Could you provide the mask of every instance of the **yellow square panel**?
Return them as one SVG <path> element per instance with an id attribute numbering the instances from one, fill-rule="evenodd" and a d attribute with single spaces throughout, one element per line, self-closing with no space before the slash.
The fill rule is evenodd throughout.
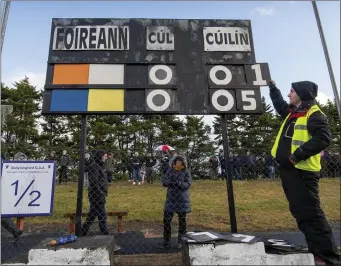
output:
<path id="1" fill-rule="evenodd" d="M 122 89 L 89 89 L 88 100 L 88 111 L 124 111 L 124 90 Z"/>

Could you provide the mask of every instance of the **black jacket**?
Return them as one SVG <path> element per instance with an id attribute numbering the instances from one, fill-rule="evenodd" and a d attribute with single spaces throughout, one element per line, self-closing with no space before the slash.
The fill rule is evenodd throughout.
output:
<path id="1" fill-rule="evenodd" d="M 312 114 L 309 118 L 307 126 L 308 132 L 313 137 L 294 152 L 293 156 L 296 162 L 304 160 L 319 153 L 328 147 L 331 141 L 331 133 L 328 127 L 327 117 L 319 111 Z M 284 120 L 290 112 L 293 115 L 304 115 L 309 110 L 312 105 L 316 104 L 315 99 L 317 92 L 317 85 L 311 82 L 305 81 L 301 82 L 292 83 L 292 87 L 301 99 L 303 103 L 298 108 L 290 105 L 284 100 L 278 88 L 274 85 L 270 85 L 270 96 L 276 111 L 282 118 Z M 289 161 L 289 157 L 291 154 L 291 142 L 297 117 L 293 117 L 288 119 L 283 129 L 277 150 L 276 159 L 279 164 L 284 167 L 293 166 Z"/>
<path id="2" fill-rule="evenodd" d="M 145 159 L 146 168 L 147 167 L 154 167 L 156 164 L 156 159 L 154 157 L 150 157 L 146 156 Z"/>
<path id="3" fill-rule="evenodd" d="M 89 186 L 88 194 L 89 202 L 95 204 L 104 202 L 108 192 L 108 182 L 106 174 L 104 168 L 104 163 L 101 159 L 103 155 L 105 152 L 100 150 L 95 153 L 95 154 L 91 163 L 88 168 L 88 172 Z"/>
<path id="4" fill-rule="evenodd" d="M 142 166 L 143 162 L 139 156 L 134 156 L 133 158 L 132 156 L 131 163 L 133 168 L 136 169 L 137 169 Z"/>

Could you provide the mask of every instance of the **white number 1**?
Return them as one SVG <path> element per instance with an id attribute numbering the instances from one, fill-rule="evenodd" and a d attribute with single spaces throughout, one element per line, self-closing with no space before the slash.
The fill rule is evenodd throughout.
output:
<path id="1" fill-rule="evenodd" d="M 264 81 L 262 76 L 260 64 L 254 64 L 256 65 L 252 65 L 251 67 L 255 72 L 256 79 L 257 80 L 253 81 L 253 85 L 259 86 L 263 86 L 267 85 L 267 81 L 265 79 Z"/>
<path id="2" fill-rule="evenodd" d="M 253 90 L 245 90 L 241 91 L 241 97 L 243 102 L 247 102 L 251 105 L 245 106 L 243 104 L 243 110 L 249 110 L 247 111 L 255 110 L 257 108 L 257 104 L 255 98 L 252 97 L 253 95 L 254 97 L 255 93 Z M 247 97 L 250 96 L 252 96 L 251 97 Z"/>

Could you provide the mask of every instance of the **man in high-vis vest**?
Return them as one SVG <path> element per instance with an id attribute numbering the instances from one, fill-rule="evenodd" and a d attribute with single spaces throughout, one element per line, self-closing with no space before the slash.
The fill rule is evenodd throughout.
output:
<path id="1" fill-rule="evenodd" d="M 315 99 L 317 95 L 318 87 L 315 83 L 308 81 L 304 81 L 292 83 L 292 87 L 288 95 L 290 101 L 290 105 L 284 100 L 280 91 L 276 86 L 275 81 L 269 81 L 270 96 L 276 111 L 284 120 L 280 128 L 271 152 L 272 155 L 280 165 L 280 174 L 284 191 L 289 204 L 289 208 L 297 223 L 299 229 L 305 236 L 309 251 L 315 256 L 316 265 L 336 264 L 340 263 L 340 256 L 338 253 L 337 246 L 334 240 L 331 228 L 320 205 L 320 201 L 318 191 L 318 184 L 320 176 L 321 162 L 321 152 L 328 147 L 331 141 L 331 133 L 328 127 L 327 118 L 317 105 Z"/>

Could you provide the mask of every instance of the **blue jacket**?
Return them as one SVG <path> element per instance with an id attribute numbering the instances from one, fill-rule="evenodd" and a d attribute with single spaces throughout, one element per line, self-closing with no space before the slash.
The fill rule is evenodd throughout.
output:
<path id="1" fill-rule="evenodd" d="M 167 187 L 167 194 L 164 209 L 165 212 L 180 213 L 191 213 L 191 206 L 190 202 L 189 189 L 191 186 L 192 180 L 189 172 L 185 169 L 178 172 L 170 168 L 166 173 L 163 178 L 162 182 L 163 186 Z"/>

